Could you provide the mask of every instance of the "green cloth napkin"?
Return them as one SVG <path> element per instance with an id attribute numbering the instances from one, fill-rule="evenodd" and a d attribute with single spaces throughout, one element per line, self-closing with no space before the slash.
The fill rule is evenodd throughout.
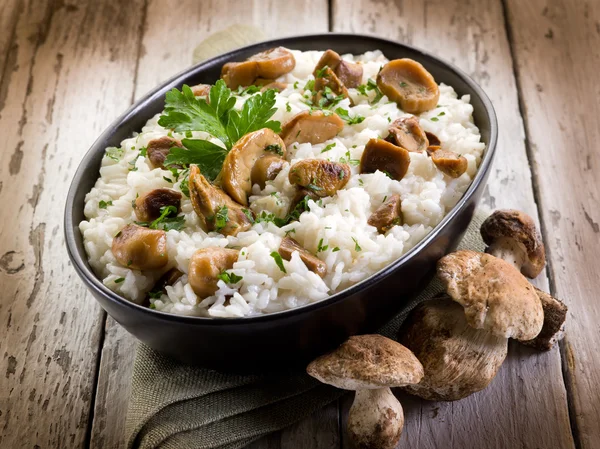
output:
<path id="1" fill-rule="evenodd" d="M 132 388 L 126 424 L 126 432 L 129 448 L 204 449 L 214 448 L 229 449 L 241 448 L 269 433 L 280 430 L 306 417 L 342 396 L 346 392 L 321 384 L 303 372 L 293 372 L 285 374 L 244 376 L 235 374 L 228 374 L 180 364 L 140 343 L 137 350 L 132 379 Z M 210 36 L 194 50 L 194 63 L 235 48 L 255 42 L 264 36 L 260 30 L 247 26 L 235 26 Z M 404 310 L 379 331 L 383 335 L 394 339 L 402 322 L 410 310 L 442 289 L 440 282 L 434 279 L 421 294 L 410 302 Z M 488 214 L 478 211 L 459 247 L 482 251 L 484 246 L 479 233 L 480 225 Z"/>

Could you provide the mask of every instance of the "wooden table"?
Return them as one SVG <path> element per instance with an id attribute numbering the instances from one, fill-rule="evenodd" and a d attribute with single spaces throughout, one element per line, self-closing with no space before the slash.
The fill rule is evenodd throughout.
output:
<path id="1" fill-rule="evenodd" d="M 394 2 L 375 0 L 233 1 L 152 0 L 106 1 L 1 0 L 0 5 L 0 136 L 2 144 L 0 171 L 1 226 L 0 233 L 0 448 L 121 448 L 135 341 L 102 311 L 78 279 L 66 256 L 61 220 L 67 188 L 80 159 L 99 133 L 137 98 L 169 76 L 190 65 L 193 48 L 209 34 L 236 23 L 249 23 L 262 27 L 267 37 L 331 31 L 375 34 L 424 48 L 459 66 L 479 82 L 492 99 L 498 113 L 500 132 L 498 153 L 484 199 L 486 206 L 519 208 L 539 219 L 549 257 L 548 269 L 534 283 L 563 299 L 570 307 L 567 336 L 557 348 L 542 354 L 512 343 L 507 359 L 490 388 L 457 403 L 430 403 L 405 397 L 406 423 L 400 448 L 561 448 L 596 449 L 600 447 L 600 276 L 597 272 L 600 261 L 600 150 L 600 3 L 596 1 L 560 0 L 398 0 Z M 251 445 L 255 449 L 348 447 L 342 431 L 349 404 L 341 400 L 288 429 Z"/>

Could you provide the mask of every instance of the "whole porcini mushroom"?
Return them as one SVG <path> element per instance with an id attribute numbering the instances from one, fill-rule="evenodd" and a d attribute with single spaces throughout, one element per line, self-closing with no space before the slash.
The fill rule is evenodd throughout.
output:
<path id="1" fill-rule="evenodd" d="M 404 417 L 401 405 L 391 391 L 389 387 L 401 387 L 417 383 L 423 378 L 423 367 L 413 353 L 401 344 L 380 335 L 363 335 L 352 337 L 334 351 L 318 358 L 309 364 L 307 368 L 308 374 L 322 382 L 343 389 L 357 391 L 349 414 L 347 431 L 357 447 L 361 448 L 382 449 L 394 448 L 398 442 L 402 432 Z"/>
<path id="2" fill-rule="evenodd" d="M 517 210 L 506 209 L 493 212 L 483 223 L 480 230 L 483 240 L 488 246 L 486 252 L 502 259 L 512 264 L 526 276 L 530 278 L 536 278 L 544 267 L 546 262 L 545 253 L 545 248 L 534 221 L 529 215 Z"/>
<path id="3" fill-rule="evenodd" d="M 417 384 L 404 387 L 407 392 L 427 400 L 438 401 L 450 401 L 459 400 L 483 389 L 492 381 L 507 355 L 507 338 L 496 336 L 489 332 L 471 327 L 467 322 L 463 308 L 446 295 L 442 295 L 422 303 L 412 311 L 404 322 L 399 332 L 399 341 L 414 353 L 424 367 L 424 378 Z"/>

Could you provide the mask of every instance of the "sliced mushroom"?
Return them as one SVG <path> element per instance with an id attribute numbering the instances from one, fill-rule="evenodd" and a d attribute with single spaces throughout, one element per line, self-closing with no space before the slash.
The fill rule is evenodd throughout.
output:
<path id="1" fill-rule="evenodd" d="M 295 142 L 300 143 L 308 143 L 315 144 L 322 143 L 335 137 L 344 128 L 344 121 L 336 114 L 327 114 L 322 111 L 303 111 L 296 115 L 282 126 L 282 130 L 280 135 L 287 147 Z"/>
<path id="2" fill-rule="evenodd" d="M 334 101 L 340 96 L 344 98 L 348 98 L 349 94 L 347 89 L 331 68 L 327 67 L 320 70 L 316 76 L 314 88 L 315 94 L 313 98 L 313 102 L 320 107 L 328 105 Z"/>
<path id="3" fill-rule="evenodd" d="M 258 184 L 261 189 L 264 189 L 267 181 L 274 180 L 281 170 L 289 163 L 284 159 L 274 154 L 265 154 L 258 158 L 251 171 L 251 185 Z"/>
<path id="4" fill-rule="evenodd" d="M 304 248 L 295 240 L 289 237 L 284 237 L 282 240 L 278 251 L 282 258 L 290 262 L 293 252 L 298 251 L 301 260 L 302 260 L 309 270 L 315 273 L 322 278 L 327 274 L 327 267 L 325 263 Z"/>
<path id="5" fill-rule="evenodd" d="M 350 167 L 346 164 L 319 159 L 304 159 L 294 164 L 290 169 L 288 176 L 289 182 L 311 191 L 318 197 L 324 197 L 333 195 L 347 184 L 351 174 Z"/>
<path id="6" fill-rule="evenodd" d="M 206 180 L 196 165 L 190 165 L 189 186 L 190 198 L 194 210 L 199 218 L 202 229 L 207 232 L 211 231 L 215 231 L 225 235 L 237 235 L 237 233 L 248 230 L 252 225 L 252 214 L 250 210 L 243 208 L 235 202 L 223 191 Z"/>
<path id="7" fill-rule="evenodd" d="M 171 189 L 165 188 L 158 188 L 138 197 L 135 201 L 134 206 L 134 210 L 138 220 L 145 222 L 149 222 L 160 217 L 162 207 L 175 206 L 178 214 L 180 211 L 181 193 Z"/>
<path id="8" fill-rule="evenodd" d="M 166 136 L 164 136 L 159 138 L 150 140 L 147 146 L 147 156 L 154 168 L 164 168 L 164 162 L 169 153 L 171 148 L 176 147 L 183 148 L 182 144 L 179 140 Z"/>
<path id="9" fill-rule="evenodd" d="M 373 173 L 378 170 L 388 174 L 391 178 L 399 181 L 406 175 L 410 162 L 410 156 L 408 151 L 382 139 L 370 139 L 365 148 L 360 161 L 360 173 Z"/>
<path id="10" fill-rule="evenodd" d="M 256 62 L 258 65 L 258 76 L 268 79 L 275 79 L 287 73 L 291 72 L 294 68 L 296 63 L 293 55 L 290 51 L 283 47 L 277 47 L 259 53 L 248 58 L 248 61 Z"/>
<path id="11" fill-rule="evenodd" d="M 428 151 L 434 149 L 434 150 L 430 155 L 433 162 L 440 171 L 453 178 L 459 178 L 467 169 L 468 163 L 466 158 L 451 151 L 443 150 L 439 148 L 429 147 Z"/>
<path id="12" fill-rule="evenodd" d="M 267 90 L 272 89 L 278 92 L 281 92 L 287 88 L 287 83 L 279 82 L 271 80 L 263 80 L 268 82 L 263 84 L 259 84 L 259 80 L 257 80 L 257 85 L 261 85 L 261 92 L 263 92 Z"/>
<path id="13" fill-rule="evenodd" d="M 469 326 L 465 318 L 465 313 L 461 306 L 445 295 L 422 303 L 410 313 L 398 333 L 399 342 L 411 350 L 423 365 L 424 371 L 423 379 L 417 384 L 404 387 L 409 393 L 427 400 L 438 401 L 452 401 L 461 399 L 485 388 L 492 381 L 507 355 L 507 339 Z"/>
<path id="14" fill-rule="evenodd" d="M 247 61 L 243 62 L 232 62 L 224 64 L 221 71 L 221 77 L 229 89 L 236 89 L 241 86 L 246 87 L 252 85 L 255 81 L 259 74 L 258 69 L 258 63 L 255 61 Z"/>
<path id="15" fill-rule="evenodd" d="M 205 298 L 214 295 L 218 289 L 218 276 L 225 270 L 231 269 L 234 263 L 238 260 L 239 250 L 217 247 L 198 249 L 190 259 L 188 273 L 188 281 L 194 293 L 201 298 Z"/>
<path id="16" fill-rule="evenodd" d="M 425 135 L 426 137 L 430 146 L 441 146 L 441 142 L 439 138 L 434 133 L 428 132 L 426 130 Z"/>
<path id="17" fill-rule="evenodd" d="M 212 86 L 208 84 L 199 84 L 191 87 L 192 92 L 195 96 L 199 96 L 208 97 Z"/>
<path id="18" fill-rule="evenodd" d="M 151 229 L 133 224 L 129 224 L 122 229 L 115 237 L 112 242 L 112 252 L 117 261 L 122 265 L 132 269 L 141 270 L 155 270 L 163 267 L 168 263 L 167 242 L 165 231 Z"/>
<path id="19" fill-rule="evenodd" d="M 414 116 L 406 118 L 401 118 L 394 121 L 389 128 L 390 134 L 386 140 L 409 151 L 416 152 L 421 152 L 427 149 L 430 144 L 424 131 L 420 126 L 418 118 Z"/>
<path id="20" fill-rule="evenodd" d="M 414 114 L 418 114 L 433 109 L 437 105 L 440 95 L 438 86 L 433 77 L 421 64 L 411 59 L 405 58 L 390 61 L 381 69 L 377 76 L 377 84 L 382 93 L 386 95 L 389 99 L 396 102 L 403 111 Z"/>
<path id="21" fill-rule="evenodd" d="M 252 187 L 251 174 L 253 167 L 260 158 L 265 155 L 274 154 L 284 158 L 286 147 L 282 139 L 274 132 L 270 129 L 264 128 L 257 131 L 247 134 L 238 141 L 227 155 L 223 163 L 222 169 L 217 180 L 225 192 L 230 195 L 232 199 L 243 205 L 248 205 L 248 196 L 251 192 Z"/>
<path id="22" fill-rule="evenodd" d="M 338 53 L 332 50 L 326 50 L 323 54 L 316 66 L 313 75 L 317 78 L 317 73 L 326 66 L 332 69 L 341 82 L 348 88 L 353 88 L 358 86 L 362 83 L 363 68 L 361 64 L 353 63 L 343 60 Z"/>
<path id="23" fill-rule="evenodd" d="M 384 203 L 375 210 L 368 220 L 368 224 L 377 228 L 379 233 L 385 233 L 395 226 L 402 224 L 401 199 L 399 194 L 392 194 Z"/>
<path id="24" fill-rule="evenodd" d="M 404 418 L 401 404 L 391 392 L 390 387 L 401 387 L 418 383 L 423 377 L 423 366 L 411 351 L 401 344 L 380 335 L 361 335 L 352 337 L 334 351 L 318 358 L 308 365 L 306 373 L 322 382 L 343 389 L 357 391 L 349 413 L 347 431 L 356 448 L 392 449 L 396 447 L 402 433 Z"/>

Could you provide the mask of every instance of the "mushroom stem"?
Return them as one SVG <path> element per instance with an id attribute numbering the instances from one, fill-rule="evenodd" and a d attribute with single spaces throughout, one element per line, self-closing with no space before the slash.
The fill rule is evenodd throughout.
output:
<path id="1" fill-rule="evenodd" d="M 397 445 L 403 429 L 404 417 L 402 406 L 388 387 L 385 388 L 358 390 L 349 413 L 347 429 L 350 437 L 355 443 L 356 447 L 362 449 L 392 449 Z"/>
<path id="2" fill-rule="evenodd" d="M 527 259 L 527 254 L 526 250 L 522 244 L 520 244 L 511 238 L 504 237 L 498 239 L 486 249 L 486 252 L 496 257 L 504 260 L 512 265 L 520 271 Z"/>

